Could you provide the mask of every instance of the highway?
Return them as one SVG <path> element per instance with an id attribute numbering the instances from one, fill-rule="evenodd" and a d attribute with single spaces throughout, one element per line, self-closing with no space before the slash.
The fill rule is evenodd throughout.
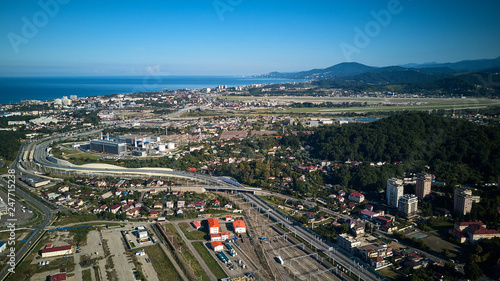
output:
<path id="1" fill-rule="evenodd" d="M 205 189 L 223 191 L 232 191 L 239 192 L 247 200 L 266 212 L 271 217 L 277 221 L 281 222 L 285 227 L 321 251 L 341 265 L 352 272 L 362 280 L 386 280 L 366 267 L 363 268 L 350 257 L 339 251 L 335 250 L 336 245 L 328 244 L 316 235 L 304 229 L 293 221 L 282 215 L 273 208 L 254 196 L 255 191 L 260 191 L 260 189 L 242 187 L 235 183 L 228 182 L 212 176 L 180 171 L 170 171 L 147 168 L 138 169 L 115 167 L 82 167 L 59 161 L 54 162 L 47 159 L 48 156 L 47 149 L 54 140 L 54 138 L 58 138 L 69 135 L 67 133 L 63 135 L 57 134 L 38 143 L 33 143 L 27 146 L 28 155 L 33 155 L 33 162 L 41 167 L 55 170 L 64 171 L 69 174 L 96 174 L 121 176 L 126 175 L 136 175 L 149 176 L 154 175 L 168 177 L 176 177 L 203 182 L 210 186 L 204 186 Z M 72 136 L 77 136 L 85 134 L 90 134 L 97 131 L 78 133 L 68 133 Z M 24 155 L 22 148 L 19 155 Z"/>
<path id="2" fill-rule="evenodd" d="M 320 251 L 321 251 L 345 268 L 349 269 L 353 274 L 357 276 L 362 280 L 368 281 L 371 280 L 384 280 L 386 279 L 374 273 L 368 269 L 367 271 L 366 267 L 362 268 L 349 257 L 338 251 L 331 252 L 330 249 L 335 246 L 318 239 L 318 236 L 311 233 L 305 230 L 293 221 L 277 212 L 276 210 L 259 199 L 255 195 L 246 193 L 248 194 L 240 194 L 244 199 L 253 205 L 261 209 L 276 221 L 281 223 L 285 227 L 298 236 L 312 245 Z"/>
<path id="3" fill-rule="evenodd" d="M 52 210 L 35 198 L 20 188 L 18 183 L 16 182 L 16 189 L 15 193 L 17 202 L 22 198 L 34 205 L 43 211 L 43 215 L 44 219 L 42 223 L 34 230 L 34 232 L 16 254 L 16 266 L 18 265 L 22 258 L 24 258 L 26 254 L 28 254 L 31 248 L 35 246 L 36 243 L 32 243 L 37 240 L 46 227 L 48 226 L 52 219 Z M 20 152 L 14 162 L 12 163 L 10 168 L 16 170 L 16 181 L 20 181 L 17 177 L 21 174 L 17 168 L 18 166 L 19 159 L 23 153 L 23 147 L 21 147 Z M 0 273 L 0 280 L 4 280 L 11 274 L 8 270 L 11 266 L 5 266 Z M 0 183 L 7 187 L 8 183 L 2 178 L 0 178 Z M 20 209 L 16 203 L 16 211 Z"/>
<path id="4" fill-rule="evenodd" d="M 37 144 L 32 144 L 27 148 L 34 151 L 34 157 L 33 161 L 41 167 L 52 169 L 68 173 L 68 175 L 75 174 L 80 174 L 84 175 L 97 174 L 107 175 L 111 174 L 118 175 L 127 175 L 154 176 L 172 177 L 181 178 L 198 181 L 207 184 L 204 189 L 211 190 L 216 190 L 223 191 L 228 190 L 244 192 L 251 192 L 260 191 L 260 188 L 253 188 L 237 187 L 216 177 L 185 171 L 170 171 L 151 168 L 136 168 L 108 167 L 104 168 L 96 167 L 84 167 L 71 164 L 63 161 L 58 163 L 50 161 L 46 158 L 48 157 L 47 149 L 54 140 L 47 140 Z"/>

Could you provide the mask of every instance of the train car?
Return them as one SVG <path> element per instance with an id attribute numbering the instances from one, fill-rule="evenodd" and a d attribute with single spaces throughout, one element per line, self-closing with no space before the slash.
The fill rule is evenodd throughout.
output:
<path id="1" fill-rule="evenodd" d="M 281 256 L 279 256 L 278 255 L 277 260 L 281 265 L 284 265 L 284 261 Z"/>

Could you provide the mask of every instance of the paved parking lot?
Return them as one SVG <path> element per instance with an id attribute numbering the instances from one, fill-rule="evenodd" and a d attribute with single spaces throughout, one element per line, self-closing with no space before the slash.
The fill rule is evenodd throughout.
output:
<path id="1" fill-rule="evenodd" d="M 35 212 L 28 207 L 24 208 L 23 201 L 16 201 L 20 198 L 14 198 L 16 199 L 15 204 L 15 217 L 17 220 L 17 226 L 23 226 L 29 227 L 31 226 L 24 225 L 34 216 Z M 12 218 L 7 215 L 2 215 L 0 218 L 0 228 L 6 228 L 8 224 L 7 219 Z M 6 204 L 7 202 L 8 204 L 8 200 L 7 193 L 2 189 L 0 189 L 0 196 Z"/>

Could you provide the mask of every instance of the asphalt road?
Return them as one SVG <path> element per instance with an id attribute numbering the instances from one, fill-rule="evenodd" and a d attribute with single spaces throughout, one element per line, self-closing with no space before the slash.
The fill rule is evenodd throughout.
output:
<path id="1" fill-rule="evenodd" d="M 47 139 L 40 143 L 31 145 L 30 148 L 34 150 L 34 161 L 42 166 L 71 172 L 82 173 L 96 173 L 122 175 L 124 172 L 138 174 L 144 174 L 148 173 L 155 174 L 159 173 L 164 176 L 182 177 L 188 179 L 193 179 L 216 185 L 213 189 L 224 190 L 229 190 L 254 193 L 255 189 L 245 188 L 239 187 L 221 180 L 215 177 L 180 171 L 163 171 L 143 169 L 128 169 L 98 168 L 84 168 L 72 165 L 68 166 L 61 166 L 61 164 L 48 161 L 46 149 L 53 140 Z M 264 210 L 276 220 L 282 222 L 283 225 L 318 249 L 326 254 L 344 267 L 348 269 L 363 280 L 385 280 L 369 270 L 371 269 L 362 268 L 358 263 L 354 262 L 352 256 L 345 255 L 342 251 L 330 251 L 336 246 L 328 244 L 317 236 L 296 225 L 292 221 L 280 214 L 275 210 L 261 201 L 253 195 L 249 194 L 243 195 L 256 206 Z M 60 135 L 56 135 L 51 138 L 60 137 Z M 84 132 L 85 135 L 90 132 Z"/>
<path id="2" fill-rule="evenodd" d="M 41 225 L 34 230 L 34 232 L 25 243 L 18 251 L 16 254 L 16 262 L 17 264 L 20 260 L 28 251 L 33 245 L 33 241 L 35 241 L 41 233 L 50 222 L 52 218 L 52 214 L 51 210 L 30 195 L 17 187 L 15 193 L 17 198 L 16 201 L 22 198 L 41 209 L 44 213 L 43 212 L 44 219 Z M 0 280 L 5 280 L 9 275 L 8 268 L 11 268 L 6 265 L 0 273 Z M 7 186 L 7 182 L 2 178 L 0 181 L 1 184 Z M 18 207 L 15 211 L 19 211 Z M 33 211 L 38 211 L 37 209 Z"/>

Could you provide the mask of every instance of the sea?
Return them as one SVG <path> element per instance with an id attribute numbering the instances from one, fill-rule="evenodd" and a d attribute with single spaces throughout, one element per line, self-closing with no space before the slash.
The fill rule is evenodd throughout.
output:
<path id="1" fill-rule="evenodd" d="M 44 101 L 52 99 L 61 98 L 64 96 L 76 95 L 80 97 L 115 94 L 126 94 L 142 92 L 155 92 L 164 89 L 176 90 L 181 89 L 191 89 L 214 88 L 220 85 L 225 85 L 229 87 L 240 86 L 246 86 L 254 84 L 267 84 L 271 83 L 276 84 L 291 82 L 299 82 L 302 80 L 273 79 L 269 78 L 234 77 L 230 76 L 144 76 L 82 77 L 0 77 L 0 104 L 16 103 L 25 100 L 40 100 Z"/>

